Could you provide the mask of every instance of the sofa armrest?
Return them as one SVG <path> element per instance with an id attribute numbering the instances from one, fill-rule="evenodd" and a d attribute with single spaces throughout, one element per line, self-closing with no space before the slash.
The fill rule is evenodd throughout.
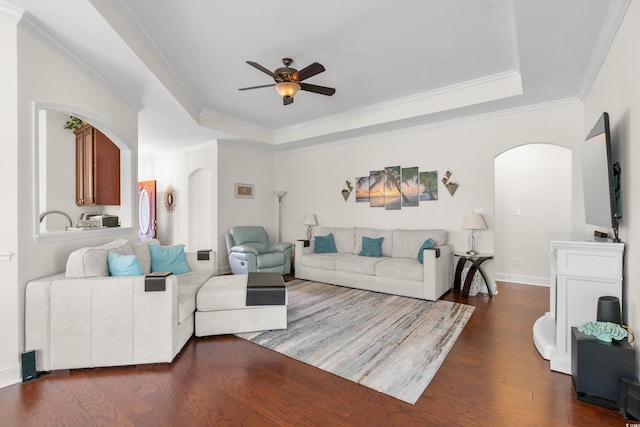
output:
<path id="1" fill-rule="evenodd" d="M 217 255 L 216 251 L 209 251 L 209 260 L 198 260 L 198 256 L 197 252 L 185 252 L 186 259 L 189 266 L 193 271 L 212 271 L 217 274 Z"/>
<path id="2" fill-rule="evenodd" d="M 25 299 L 25 350 L 35 350 L 37 355 L 37 371 L 151 363 L 171 362 L 178 351 L 177 277 L 172 275 L 166 278 L 166 292 L 145 292 L 144 276 L 116 276 L 88 278 L 65 278 L 60 276 L 35 280 L 27 284 Z"/>
<path id="3" fill-rule="evenodd" d="M 301 261 L 302 263 L 302 257 L 307 254 L 315 252 L 314 240 L 309 241 L 309 246 L 304 247 L 304 241 L 296 241 L 295 246 L 294 260 L 295 266 L 294 264 L 294 269 L 296 273 L 301 271 L 302 266 Z"/>
<path id="4" fill-rule="evenodd" d="M 248 253 L 252 254 L 256 256 L 260 254 L 259 253 L 258 250 L 248 245 L 236 245 L 231 248 L 231 250 L 230 254 L 233 253 Z"/>
<path id="5" fill-rule="evenodd" d="M 423 258 L 424 290 L 425 298 L 429 300 L 436 301 L 452 287 L 453 259 L 453 249 L 451 245 L 446 244 L 432 248 L 423 250 Z"/>
<path id="6" fill-rule="evenodd" d="M 293 244 L 285 242 L 282 242 L 278 243 L 273 243 L 268 246 L 266 251 L 269 252 L 284 252 L 291 249 L 292 245 Z"/>

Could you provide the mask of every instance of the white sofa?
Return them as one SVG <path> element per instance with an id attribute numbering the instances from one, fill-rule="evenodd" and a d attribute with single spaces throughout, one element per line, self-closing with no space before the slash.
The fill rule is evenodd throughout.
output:
<path id="1" fill-rule="evenodd" d="M 333 233 L 337 253 L 315 253 L 314 239 L 306 248 L 301 240 L 296 243 L 295 256 L 295 277 L 308 280 L 428 300 L 437 300 L 452 287 L 453 267 L 453 248 L 447 242 L 447 232 L 443 230 L 387 230 L 357 227 L 340 228 L 336 227 L 323 227 L 315 230 L 314 236 L 324 236 Z M 380 257 L 358 256 L 361 250 L 363 237 L 376 238 L 383 237 Z M 431 237 L 435 243 L 435 248 L 423 250 L 424 263 L 420 264 L 417 258 L 418 252 L 424 242 Z"/>
<path id="2" fill-rule="evenodd" d="M 216 252 L 209 252 L 209 260 L 197 260 L 197 253 L 185 253 L 191 272 L 166 277 L 166 291 L 145 291 L 145 276 L 108 276 L 106 268 L 106 254 L 110 249 L 127 255 L 133 251 L 146 273 L 150 272 L 150 259 L 148 245 L 157 241 L 133 244 L 121 238 L 103 246 L 76 250 L 69 256 L 66 272 L 34 280 L 27 284 L 25 298 L 25 351 L 36 350 L 37 371 L 171 362 L 193 334 L 197 291 L 206 280 L 216 274 Z"/>

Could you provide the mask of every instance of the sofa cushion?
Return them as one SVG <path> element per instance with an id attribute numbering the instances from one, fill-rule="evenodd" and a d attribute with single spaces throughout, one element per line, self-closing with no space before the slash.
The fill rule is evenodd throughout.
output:
<path id="1" fill-rule="evenodd" d="M 192 284 L 180 284 L 178 287 L 178 323 L 181 323 L 196 311 L 196 295 L 201 286 L 201 283 L 194 283 Z"/>
<path id="2" fill-rule="evenodd" d="M 327 235 L 331 232 L 333 234 L 337 252 L 355 254 L 355 228 L 351 227 L 347 228 L 339 227 L 318 227 L 316 230 L 314 235 Z"/>
<path id="3" fill-rule="evenodd" d="M 426 240 L 430 238 L 434 241 L 436 246 L 442 245 L 446 243 L 447 232 L 444 230 L 393 230 L 393 241 L 392 258 L 410 258 L 417 259 L 418 250 Z"/>
<path id="4" fill-rule="evenodd" d="M 144 274 L 142 268 L 135 255 L 122 255 L 109 250 L 107 259 L 109 274 L 112 276 L 136 276 Z"/>
<path id="5" fill-rule="evenodd" d="M 147 274 L 151 272 L 151 257 L 149 249 L 149 245 L 160 245 L 160 242 L 156 239 L 150 239 L 152 240 L 139 241 L 133 245 L 133 252 L 136 256 L 143 270 L 143 274 Z"/>
<path id="6" fill-rule="evenodd" d="M 359 256 L 370 257 L 380 257 L 382 253 L 381 252 L 381 248 L 383 241 L 383 237 L 376 238 L 362 237 L 362 250 L 358 254 Z"/>
<path id="7" fill-rule="evenodd" d="M 383 238 L 381 249 L 381 255 L 388 257 L 392 256 L 393 234 L 393 230 L 386 230 L 370 228 L 363 228 L 359 227 L 355 229 L 355 248 L 354 253 L 359 254 L 362 250 L 363 237 L 374 238 Z"/>
<path id="8" fill-rule="evenodd" d="M 257 268 L 260 269 L 271 268 L 281 266 L 285 263 L 285 254 L 282 252 L 274 252 L 261 254 L 257 257 Z"/>
<path id="9" fill-rule="evenodd" d="M 329 233 L 328 235 L 324 236 L 315 236 L 314 241 L 314 248 L 316 253 L 336 253 L 337 251 L 334 238 L 333 233 Z"/>
<path id="10" fill-rule="evenodd" d="M 397 258 L 389 258 L 376 264 L 375 267 L 375 272 L 376 276 L 393 278 L 397 279 L 417 281 L 423 281 L 424 275 L 424 266 L 417 261 L 417 259 Z"/>
<path id="11" fill-rule="evenodd" d="M 79 248 L 71 253 L 67 259 L 65 277 L 72 278 L 101 277 L 109 276 L 107 257 L 110 250 L 123 255 L 133 255 L 133 249 L 131 243 L 124 239 L 120 238 L 100 246 Z"/>
<path id="12" fill-rule="evenodd" d="M 176 275 L 177 280 L 179 285 L 186 284 L 194 284 L 201 285 L 206 282 L 209 278 L 215 276 L 214 272 L 207 270 L 193 270 L 189 272 Z"/>
<path id="13" fill-rule="evenodd" d="M 336 260 L 347 257 L 353 256 L 353 254 L 339 253 L 330 253 L 322 254 L 310 253 L 302 256 L 302 265 L 306 267 L 321 269 L 326 270 L 335 270 L 335 264 Z"/>
<path id="14" fill-rule="evenodd" d="M 351 255 L 351 256 L 340 258 L 335 261 L 335 270 L 337 271 L 368 275 L 372 276 L 375 275 L 375 266 L 379 263 L 387 259 L 386 257 L 374 257 Z"/>
<path id="15" fill-rule="evenodd" d="M 189 265 L 187 264 L 184 249 L 184 245 L 180 244 L 180 245 L 169 246 L 149 245 L 149 249 L 151 256 L 151 268 L 152 272 L 170 272 L 177 274 L 186 273 L 190 271 Z"/>

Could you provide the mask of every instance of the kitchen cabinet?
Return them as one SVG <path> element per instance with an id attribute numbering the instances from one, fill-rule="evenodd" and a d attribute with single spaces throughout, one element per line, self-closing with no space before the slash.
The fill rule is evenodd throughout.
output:
<path id="1" fill-rule="evenodd" d="M 99 130 L 89 124 L 85 124 L 74 132 L 76 136 L 76 202 L 77 206 L 106 205 L 120 205 L 120 149 Z"/>

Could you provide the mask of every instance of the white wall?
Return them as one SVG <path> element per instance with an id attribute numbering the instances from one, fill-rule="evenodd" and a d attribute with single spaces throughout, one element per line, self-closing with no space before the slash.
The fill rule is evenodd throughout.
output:
<path id="1" fill-rule="evenodd" d="M 275 170 L 275 187 L 289 191 L 283 237 L 286 242 L 304 238 L 306 228 L 302 224 L 305 213 L 316 213 L 321 226 L 365 226 L 383 228 L 442 228 L 450 231 L 450 240 L 457 250 L 466 249 L 468 232 L 461 228 L 465 214 L 475 208 L 484 209 L 488 230 L 479 232 L 479 249 L 484 252 L 504 253 L 494 244 L 494 158 L 511 147 L 540 142 L 572 148 L 583 140 L 581 104 L 574 102 L 497 117 L 455 123 L 445 126 L 408 130 L 402 133 L 372 137 L 336 145 L 290 152 L 276 153 Z M 403 208 L 398 211 L 389 211 L 355 202 L 354 193 L 346 203 L 340 193 L 346 179 L 353 181 L 356 177 L 368 175 L 369 171 L 396 165 L 404 167 L 418 166 L 421 171 L 438 170 L 439 180 L 447 170 L 451 170 L 460 186 L 453 197 L 439 183 L 439 201 L 421 202 L 419 207 Z M 532 275 L 548 276 L 548 267 L 530 271 Z M 486 263 L 486 270 L 490 277 L 494 277 L 495 263 Z M 539 235 L 540 241 L 545 241 L 547 236 Z M 528 242 L 519 242 L 523 247 Z"/>
<path id="2" fill-rule="evenodd" d="M 235 146 L 225 143 L 218 145 L 218 234 L 218 258 L 221 271 L 230 272 L 228 257 L 224 236 L 233 226 L 250 225 L 263 226 L 269 235 L 271 241 L 277 241 L 278 236 L 277 221 L 277 199 L 272 192 L 279 190 L 288 191 L 289 184 L 285 182 L 279 187 L 274 186 L 274 153 Z M 235 198 L 235 183 L 250 184 L 254 185 L 255 198 Z M 283 218 L 288 218 L 289 213 L 296 201 L 287 194 L 284 199 Z M 280 171 L 276 166 L 276 173 L 282 174 L 286 178 L 297 179 L 293 175 L 289 175 L 289 169 L 291 165 L 286 164 Z M 284 233 L 282 239 L 287 240 Z"/>
<path id="3" fill-rule="evenodd" d="M 218 239 L 217 219 L 217 198 L 218 176 L 217 172 L 218 162 L 217 143 L 213 142 L 191 150 L 153 154 L 142 154 L 140 160 L 138 181 L 156 180 L 157 192 L 156 208 L 157 224 L 157 237 L 164 245 L 179 244 L 185 244 L 189 250 L 208 249 L 215 249 L 215 243 Z M 190 233 L 191 220 L 202 221 L 202 216 L 189 210 L 196 209 L 208 210 L 211 214 L 207 229 L 198 234 L 196 242 L 194 235 Z M 164 208 L 164 193 L 170 185 L 175 189 L 177 203 L 174 211 L 170 213 Z M 189 178 L 195 175 L 201 177 L 195 181 Z M 210 181 L 202 183 L 202 177 Z M 189 199 L 197 196 L 197 200 Z"/>
<path id="4" fill-rule="evenodd" d="M 534 284 L 548 284 L 550 267 L 549 258 L 549 241 L 539 238 L 550 232 L 571 232 L 572 186 L 572 152 L 568 148 L 546 144 L 528 144 L 506 151 L 495 158 L 495 248 L 496 254 L 495 265 L 497 278 L 505 281 Z"/>
<path id="5" fill-rule="evenodd" d="M 640 264 L 634 261 L 640 256 L 638 244 L 640 240 L 640 192 L 637 188 L 640 182 L 640 171 L 636 165 L 640 163 L 640 148 L 638 144 L 638 135 L 640 135 L 640 83 L 640 57 L 636 54 L 640 32 L 640 5 L 636 2 L 631 2 L 627 13 L 597 77 L 585 102 L 585 109 L 583 134 L 586 135 L 603 111 L 609 112 L 612 132 L 612 149 L 614 157 L 620 161 L 622 170 L 621 183 L 621 195 L 623 203 L 623 216 L 620 226 L 620 238 L 625 244 L 625 265 L 623 295 L 623 318 L 633 330 L 638 331 L 640 327 L 640 287 L 637 283 L 640 279 Z M 638 368 L 640 372 L 640 359 L 637 359 Z"/>
<path id="6" fill-rule="evenodd" d="M 7 246 L 0 249 L 15 254 L 10 263 L 2 264 L 3 284 L 0 288 L 0 301 L 9 306 L 0 309 L 0 331 L 2 345 L 0 351 L 0 385 L 19 381 L 19 355 L 23 348 L 24 288 L 29 280 L 64 270 L 67 255 L 78 247 L 97 244 L 113 239 L 112 235 L 93 238 L 83 232 L 83 239 L 42 244 L 37 244 L 34 238 L 34 187 L 33 148 L 34 126 L 33 107 L 35 102 L 52 102 L 75 107 L 96 117 L 135 152 L 137 148 L 137 113 L 107 91 L 92 79 L 78 70 L 28 33 L 15 25 L 2 20 L 0 24 L 2 53 L 1 67 L 3 94 L 0 102 L 7 125 L 2 127 L 3 141 L 2 172 L 3 192 L 7 201 L 0 215 L 3 226 L 2 242 Z M 135 165 L 127 177 L 138 175 Z M 68 160 L 72 166 L 75 162 L 73 158 Z"/>
<path id="7" fill-rule="evenodd" d="M 2 52 L 0 63 L 0 115 L 2 122 L 0 129 L 0 143 L 2 147 L 2 155 L 0 159 L 0 186 L 2 190 L 4 202 L 0 214 L 0 266 L 0 276 L 3 280 L 0 284 L 0 344 L 0 387 L 17 382 L 20 376 L 19 372 L 18 355 L 20 351 L 20 337 L 22 333 L 19 325 L 22 312 L 20 302 L 18 256 L 19 240 L 17 226 L 19 214 L 18 201 L 20 194 L 18 187 L 19 178 L 18 157 L 18 116 L 16 107 L 18 98 L 17 75 L 18 65 L 17 58 L 17 34 L 15 25 L 0 19 L 0 52 Z"/>

